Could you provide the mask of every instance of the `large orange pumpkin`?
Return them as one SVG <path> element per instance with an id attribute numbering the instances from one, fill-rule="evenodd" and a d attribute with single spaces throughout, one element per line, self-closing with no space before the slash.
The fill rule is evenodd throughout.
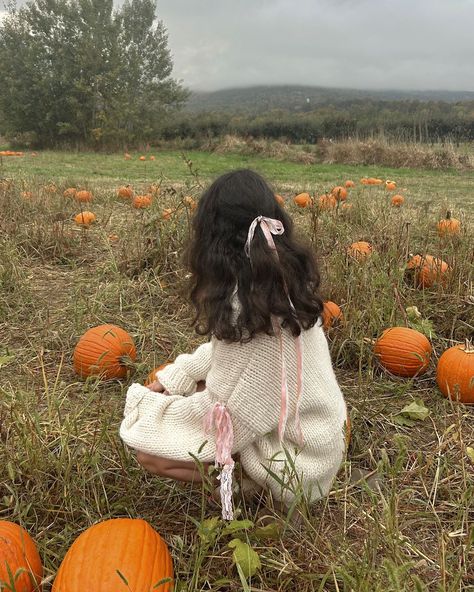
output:
<path id="1" fill-rule="evenodd" d="M 449 271 L 449 267 L 447 263 L 442 260 L 429 255 L 414 255 L 407 264 L 406 269 L 410 271 L 414 270 L 415 284 L 420 288 L 428 288 L 437 283 L 445 284 L 447 279 L 447 275 Z"/>
<path id="2" fill-rule="evenodd" d="M 322 210 L 329 210 L 335 208 L 337 205 L 337 200 L 335 196 L 331 194 L 322 194 L 319 198 L 319 208 Z"/>
<path id="3" fill-rule="evenodd" d="M 92 201 L 92 194 L 90 191 L 82 190 L 76 192 L 75 197 L 79 202 L 88 202 Z"/>
<path id="4" fill-rule="evenodd" d="M 348 188 L 354 187 L 355 185 L 354 181 L 350 180 L 347 180 L 345 183 L 345 187 Z"/>
<path id="5" fill-rule="evenodd" d="M 77 225 L 82 226 L 88 227 L 89 226 L 96 221 L 96 217 L 94 213 L 89 211 L 85 211 L 81 212 L 75 216 L 74 220 Z"/>
<path id="6" fill-rule="evenodd" d="M 390 191 L 392 191 L 396 189 L 396 182 L 389 180 L 387 180 L 385 184 L 386 189 Z"/>
<path id="7" fill-rule="evenodd" d="M 342 320 L 342 312 L 339 306 L 335 303 L 331 301 L 324 302 L 322 315 L 323 323 L 323 329 L 329 329 L 333 325 L 334 321 L 338 320 Z"/>
<path id="8" fill-rule="evenodd" d="M 132 187 L 129 185 L 125 185 L 127 186 L 122 186 L 118 188 L 117 193 L 118 197 L 125 199 L 132 199 L 134 194 L 133 191 Z"/>
<path id="9" fill-rule="evenodd" d="M 347 251 L 350 256 L 360 261 L 364 260 L 372 254 L 372 248 L 371 244 L 365 241 L 358 241 L 353 243 L 349 246 Z"/>
<path id="10" fill-rule="evenodd" d="M 437 229 L 439 236 L 443 237 L 449 235 L 456 235 L 460 233 L 460 224 L 459 220 L 451 217 L 451 213 L 452 212 L 448 211 L 445 219 L 439 221 L 437 225 Z"/>
<path id="11" fill-rule="evenodd" d="M 77 189 L 72 187 L 68 187 L 70 188 L 66 188 L 62 195 L 67 198 L 76 196 Z"/>
<path id="12" fill-rule="evenodd" d="M 17 524 L 7 521 L 0 521 L 0 590 L 20 592 L 31 592 L 41 590 L 40 584 L 42 579 L 43 572 L 41 560 L 35 543 L 26 530 Z M 9 572 L 13 575 L 14 581 L 14 586 L 12 589 Z"/>
<path id="13" fill-rule="evenodd" d="M 120 327 L 112 324 L 105 324 L 90 329 L 81 337 L 75 348 L 73 356 L 75 370 L 81 377 L 96 376 L 101 376 L 108 379 L 125 377 L 127 373 L 127 358 L 134 362 L 136 355 L 136 349 L 132 337 Z"/>
<path id="14" fill-rule="evenodd" d="M 173 587 L 173 566 L 171 557 L 166 544 L 157 532 L 143 519 L 117 518 L 98 523 L 81 533 L 68 550 L 59 568 L 51 592 L 116 592 L 128 590 L 135 592 L 150 592 L 155 589 L 161 592 L 170 592 Z M 167 579 L 171 580 L 157 587 L 157 583 Z"/>
<path id="15" fill-rule="evenodd" d="M 137 195 L 133 200 L 132 204 L 134 208 L 138 209 L 142 209 L 150 207 L 152 204 L 152 196 L 150 195 Z"/>
<path id="16" fill-rule="evenodd" d="M 436 375 L 438 386 L 445 397 L 467 404 L 474 404 L 474 347 L 468 340 L 465 344 L 453 346 L 445 351 L 441 356 L 438 362 Z"/>
<path id="17" fill-rule="evenodd" d="M 310 195 L 306 192 L 301 192 L 303 193 L 297 194 L 294 198 L 294 203 L 300 207 L 304 208 L 311 205 L 312 204 L 312 200 Z"/>
<path id="18" fill-rule="evenodd" d="M 394 375 L 410 377 L 424 373 L 428 367 L 432 350 L 429 340 L 421 333 L 413 329 L 404 327 L 394 327 L 386 329 L 376 341 L 374 347 L 374 352 L 382 366 Z"/>
<path id="19" fill-rule="evenodd" d="M 391 204 L 396 207 L 401 207 L 405 201 L 403 196 L 398 194 L 396 195 L 394 195 L 391 199 Z"/>
<path id="20" fill-rule="evenodd" d="M 331 194 L 332 195 L 339 201 L 343 201 L 347 199 L 347 189 L 341 186 L 337 186 L 332 189 Z"/>

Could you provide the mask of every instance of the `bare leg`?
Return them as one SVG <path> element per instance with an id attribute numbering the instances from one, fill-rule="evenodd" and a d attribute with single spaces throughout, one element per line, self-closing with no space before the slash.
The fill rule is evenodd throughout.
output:
<path id="1" fill-rule="evenodd" d="M 194 462 L 181 461 L 159 457 L 138 451 L 136 456 L 137 460 L 145 469 L 154 474 L 173 479 L 179 481 L 201 483 L 203 480 L 202 476 L 198 468 Z M 207 474 L 210 463 L 203 463 L 204 474 Z"/>

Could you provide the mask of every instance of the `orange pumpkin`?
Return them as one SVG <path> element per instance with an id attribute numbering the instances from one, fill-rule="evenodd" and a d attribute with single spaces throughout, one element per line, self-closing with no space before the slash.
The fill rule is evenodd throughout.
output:
<path id="1" fill-rule="evenodd" d="M 41 590 L 40 584 L 42 579 L 43 571 L 41 560 L 35 543 L 26 530 L 17 524 L 7 521 L 0 520 L 0 589 L 6 592 L 10 590 L 18 592 L 31 592 Z M 14 579 L 14 583 L 11 581 L 10 574 L 12 574 Z"/>
<path id="2" fill-rule="evenodd" d="M 169 208 L 162 211 L 162 219 L 167 220 L 169 220 L 174 212 L 174 210 Z"/>
<path id="3" fill-rule="evenodd" d="M 335 196 L 331 194 L 324 194 L 319 197 L 319 208 L 322 210 L 329 210 L 335 208 L 337 205 L 337 200 Z"/>
<path id="4" fill-rule="evenodd" d="M 142 155 L 142 156 L 139 157 L 139 160 L 142 161 L 146 161 L 146 157 Z"/>
<path id="5" fill-rule="evenodd" d="M 147 386 L 156 380 L 157 380 L 156 375 L 156 373 L 164 368 L 172 362 L 167 362 L 157 367 L 156 367 L 148 374 L 147 378 L 144 383 L 145 386 Z"/>
<path id="6" fill-rule="evenodd" d="M 342 320 L 343 315 L 341 310 L 339 306 L 335 303 L 331 301 L 324 302 L 322 315 L 323 323 L 323 329 L 329 329 L 333 325 L 334 321 L 338 320 Z"/>
<path id="7" fill-rule="evenodd" d="M 414 271 L 415 284 L 420 288 L 427 288 L 431 287 L 436 283 L 445 284 L 447 279 L 447 275 L 450 269 L 447 263 L 442 260 L 429 255 L 419 256 L 421 255 L 414 255 L 407 264 L 406 269 L 410 271 Z"/>
<path id="8" fill-rule="evenodd" d="M 80 338 L 75 348 L 73 357 L 75 370 L 81 377 L 98 376 L 108 379 L 125 377 L 127 373 L 126 359 L 134 361 L 136 357 L 136 349 L 132 337 L 120 327 L 110 324 L 104 324 L 90 329 Z"/>
<path id="9" fill-rule="evenodd" d="M 332 195 L 339 201 L 343 201 L 347 199 L 347 189 L 341 186 L 337 186 L 332 189 L 331 195 Z"/>
<path id="10" fill-rule="evenodd" d="M 155 157 L 156 156 L 152 155 L 149 157 L 150 161 L 155 161 Z"/>
<path id="11" fill-rule="evenodd" d="M 373 250 L 371 244 L 365 241 L 358 241 L 351 244 L 348 248 L 348 254 L 352 257 L 360 261 L 365 259 L 371 255 Z"/>
<path id="12" fill-rule="evenodd" d="M 164 579 L 173 580 L 173 566 L 171 557 L 166 544 L 157 532 L 143 519 L 117 518 L 99 522 L 81 533 L 68 550 L 60 566 L 52 587 L 52 592 L 117 592 L 122 589 L 139 592 L 148 592 L 156 588 L 156 584 Z M 170 581 L 162 584 L 157 588 L 161 592 L 171 592 L 174 584 Z M 124 585 L 123 577 L 129 585 Z"/>
<path id="13" fill-rule="evenodd" d="M 125 185 L 127 186 L 122 186 L 118 188 L 117 192 L 117 196 L 124 199 L 132 199 L 134 194 L 133 191 L 132 187 L 129 185 Z"/>
<path id="14" fill-rule="evenodd" d="M 445 219 L 439 221 L 437 225 L 437 229 L 439 236 L 444 237 L 448 235 L 456 235 L 460 233 L 460 224 L 459 220 L 451 217 L 451 213 L 452 212 L 448 211 Z"/>
<path id="15" fill-rule="evenodd" d="M 77 189 L 72 187 L 69 188 L 68 188 L 63 192 L 63 196 L 67 198 L 72 197 L 74 198 L 76 195 Z"/>
<path id="16" fill-rule="evenodd" d="M 429 340 L 421 333 L 413 329 L 404 327 L 393 327 L 384 331 L 381 336 L 375 341 L 374 352 L 382 366 L 392 374 L 405 377 L 411 377 L 424 373 L 428 367 L 432 350 Z"/>
<path id="17" fill-rule="evenodd" d="M 124 159 L 126 160 L 130 160 L 132 158 L 130 154 L 129 153 L 125 153 L 124 155 Z"/>
<path id="18" fill-rule="evenodd" d="M 75 197 L 79 202 L 88 202 L 92 201 L 92 194 L 90 191 L 82 190 L 76 192 Z"/>
<path id="19" fill-rule="evenodd" d="M 387 180 L 385 184 L 386 189 L 390 191 L 392 191 L 396 189 L 396 183 L 393 181 Z"/>
<path id="20" fill-rule="evenodd" d="M 355 185 L 354 181 L 350 180 L 347 180 L 345 183 L 345 187 L 348 188 L 354 187 Z"/>
<path id="21" fill-rule="evenodd" d="M 282 206 L 286 205 L 285 204 L 285 201 L 283 197 L 281 195 L 277 194 L 275 194 L 275 198 L 278 203 Z"/>
<path id="22" fill-rule="evenodd" d="M 197 208 L 197 204 L 194 199 L 190 196 L 185 196 L 183 199 L 184 204 L 188 207 L 193 211 Z"/>
<path id="23" fill-rule="evenodd" d="M 391 200 L 392 205 L 396 207 L 400 207 L 404 202 L 405 201 L 403 196 L 398 194 L 392 197 Z"/>
<path id="24" fill-rule="evenodd" d="M 152 184 L 148 187 L 147 192 L 147 193 L 152 195 L 155 196 L 159 194 L 160 192 L 160 186 L 155 184 Z"/>
<path id="25" fill-rule="evenodd" d="M 134 208 L 138 209 L 142 209 L 150 207 L 152 204 L 152 196 L 148 195 L 139 195 L 134 198 L 132 204 Z"/>
<path id="26" fill-rule="evenodd" d="M 96 217 L 94 213 L 89 211 L 83 211 L 75 216 L 74 220 L 77 225 L 82 226 L 88 227 L 89 226 L 96 221 Z"/>
<path id="27" fill-rule="evenodd" d="M 368 185 L 369 183 L 369 182 L 368 178 L 361 178 L 360 181 L 360 183 L 364 185 Z"/>
<path id="28" fill-rule="evenodd" d="M 297 194 L 294 198 L 294 203 L 300 207 L 304 208 L 311 205 L 312 204 L 312 200 L 310 195 L 306 192 L 304 192 Z"/>
<path id="29" fill-rule="evenodd" d="M 474 404 L 474 348 L 471 342 L 467 340 L 465 344 L 457 345 L 449 348 L 442 354 L 438 362 L 436 377 L 438 386 L 444 396 L 453 400 L 467 404 Z"/>

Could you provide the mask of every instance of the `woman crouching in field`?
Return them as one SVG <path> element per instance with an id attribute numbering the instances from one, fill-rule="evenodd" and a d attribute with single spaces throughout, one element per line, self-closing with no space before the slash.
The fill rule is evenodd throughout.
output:
<path id="1" fill-rule="evenodd" d="M 192 353 L 179 355 L 174 362 L 158 372 L 156 381 L 148 388 L 133 383 L 128 391 L 120 435 L 127 444 L 138 451 L 137 459 L 150 472 L 182 481 L 200 481 L 202 477 L 192 456 L 200 460 L 206 467 L 213 462 L 221 467 L 220 490 L 224 518 L 232 519 L 232 481 L 234 461 L 237 454 L 249 486 L 270 490 L 273 498 L 289 506 L 301 488 L 310 502 L 327 495 L 344 458 L 346 406 L 333 371 L 327 342 L 321 326 L 322 301 L 318 293 L 320 278 L 311 250 L 295 239 L 292 221 L 275 199 L 274 194 L 261 176 L 249 170 L 238 170 L 221 176 L 203 194 L 193 220 L 193 236 L 186 252 L 191 274 L 191 299 L 196 310 L 194 324 L 198 333 L 209 335 L 212 339 Z"/>

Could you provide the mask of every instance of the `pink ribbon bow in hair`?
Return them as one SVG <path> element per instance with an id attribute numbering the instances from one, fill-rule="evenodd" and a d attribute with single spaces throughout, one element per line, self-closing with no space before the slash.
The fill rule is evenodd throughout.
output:
<path id="1" fill-rule="evenodd" d="M 218 478 L 221 482 L 220 489 L 222 508 L 222 516 L 224 520 L 233 520 L 232 489 L 233 472 L 235 463 L 232 457 L 233 440 L 234 438 L 232 422 L 229 412 L 224 404 L 217 402 L 205 417 L 205 432 L 209 433 L 214 426 L 216 432 L 215 437 L 216 451 L 215 464 L 222 467 L 221 472 Z M 275 334 L 279 337 L 281 365 L 281 406 L 278 430 L 280 443 L 283 439 L 288 416 L 288 393 L 287 378 L 281 327 L 277 319 L 272 316 L 272 322 Z M 280 235 L 284 232 L 283 223 L 279 220 L 259 216 L 252 221 L 249 228 L 247 240 L 244 247 L 246 255 L 250 258 L 250 247 L 256 228 L 259 223 L 269 246 L 279 261 L 278 254 L 271 234 Z M 300 400 L 303 386 L 302 381 L 302 341 L 301 334 L 295 339 L 297 358 L 297 398 L 295 416 L 297 435 L 299 444 L 303 445 L 303 437 L 300 422 L 299 412 Z M 285 289 L 291 308 L 295 311 L 285 282 Z"/>
<path id="2" fill-rule="evenodd" d="M 278 431 L 280 443 L 283 439 L 286 427 L 288 415 L 288 392 L 286 366 L 283 348 L 283 344 L 281 327 L 277 319 L 273 317 L 272 323 L 275 334 L 279 337 L 281 366 L 281 404 Z M 250 259 L 250 245 L 254 235 L 257 224 L 259 223 L 269 246 L 279 262 L 278 253 L 272 235 L 281 235 L 284 231 L 283 223 L 279 220 L 261 216 L 257 216 L 252 222 L 249 228 L 247 239 L 245 246 L 245 253 Z M 303 387 L 302 362 L 303 355 L 302 350 L 302 339 L 301 334 L 295 338 L 296 354 L 297 352 L 297 394 L 295 416 L 295 420 L 299 445 L 303 445 L 303 436 L 301 428 L 299 412 L 301 395 Z M 291 308 L 295 313 L 295 309 L 290 297 L 286 283 L 284 282 L 285 291 L 287 295 Z"/>

